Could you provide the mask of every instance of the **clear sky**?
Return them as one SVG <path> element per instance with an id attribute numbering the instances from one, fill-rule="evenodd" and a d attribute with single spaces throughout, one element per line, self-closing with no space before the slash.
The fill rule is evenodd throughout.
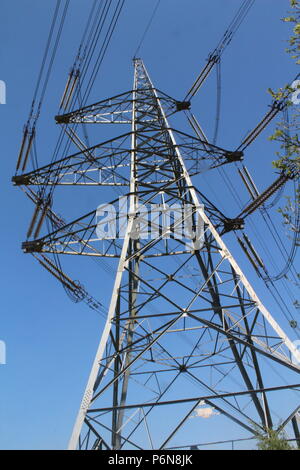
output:
<path id="1" fill-rule="evenodd" d="M 23 126 L 27 119 L 55 3 L 51 0 L 1 0 L 0 54 L 0 79 L 6 82 L 8 103 L 0 105 L 1 177 L 1 277 L 2 295 L 0 325 L 0 340 L 5 341 L 7 349 L 7 364 L 0 367 L 0 449 L 62 449 L 66 447 L 103 324 L 103 319 L 83 304 L 73 304 L 59 284 L 28 255 L 24 255 L 21 249 L 32 213 L 32 206 L 19 189 L 11 184 L 21 140 Z M 222 104 L 218 145 L 233 150 L 266 112 L 271 101 L 267 88 L 275 89 L 291 81 L 298 72 L 292 60 L 284 51 L 291 28 L 280 20 L 290 8 L 288 0 L 256 0 L 255 5 L 222 57 Z M 240 4 L 241 0 L 161 0 L 159 8 L 141 49 L 140 53 L 155 85 L 175 98 L 182 99 L 203 66 L 208 55 L 215 47 Z M 157 0 L 126 0 L 121 17 L 91 95 L 90 103 L 131 89 L 133 78 L 132 58 Z M 78 46 L 91 1 L 71 0 L 70 9 L 42 112 L 38 141 L 39 160 L 43 165 L 49 161 L 58 133 L 54 118 L 63 89 Z M 245 162 L 261 191 L 277 176 L 270 166 L 277 147 L 266 139 L 275 127 L 271 125 L 246 152 Z M 253 216 L 248 232 L 265 260 L 272 275 L 285 264 L 261 217 Z M 214 72 L 193 101 L 193 112 L 202 124 L 209 138 L 213 136 L 216 102 L 216 77 Z M 253 270 L 234 241 L 227 238 L 234 254 L 267 306 L 293 339 L 299 331 L 292 330 L 262 282 L 258 282 Z M 230 216 L 238 215 L 239 208 L 217 176 L 206 174 L 204 179 L 197 180 L 206 194 Z M 83 209 L 90 210 L 88 190 L 79 202 L 64 190 L 57 193 L 61 199 L 60 208 L 69 220 Z M 94 273 L 89 281 L 96 297 L 107 306 L 112 279 L 99 269 L 97 278 Z M 293 315 L 300 321 L 298 313 L 291 303 L 297 296 L 297 288 L 287 279 L 288 295 L 280 283 L 279 288 Z M 290 243 L 275 208 L 270 215 L 288 251 Z M 234 170 L 228 170 L 229 177 L 239 193 L 244 204 L 249 200 L 246 191 L 241 185 Z M 91 273 L 78 261 L 83 281 Z M 269 253 L 264 252 L 255 232 L 269 248 Z M 278 267 L 273 267 L 270 252 Z M 104 194 L 100 202 L 108 200 Z"/>

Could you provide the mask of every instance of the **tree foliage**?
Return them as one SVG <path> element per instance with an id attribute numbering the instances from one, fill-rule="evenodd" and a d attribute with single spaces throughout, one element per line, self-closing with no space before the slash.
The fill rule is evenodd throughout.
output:
<path id="1" fill-rule="evenodd" d="M 299 178 L 300 166 L 300 141 L 299 137 L 300 123 L 300 79 L 276 91 L 268 89 L 275 101 L 279 101 L 286 100 L 289 119 L 284 118 L 277 126 L 275 132 L 270 136 L 270 140 L 280 143 L 280 151 L 276 153 L 276 159 L 273 163 L 274 167 L 288 175 Z M 289 47 L 285 50 L 298 65 L 300 64 L 300 5 L 299 0 L 290 0 L 291 10 L 288 16 L 282 19 L 284 23 L 290 24 L 292 29 L 289 41 Z M 284 223 L 288 223 L 292 231 L 298 230 L 293 223 L 294 217 L 300 205 L 300 192 L 298 187 L 295 191 L 294 201 L 287 197 L 287 202 L 284 208 L 278 209 L 282 214 L 284 219 Z"/>
<path id="2" fill-rule="evenodd" d="M 273 429 L 269 429 L 263 434 L 257 432 L 257 446 L 258 450 L 296 450 L 296 448 L 291 445 L 287 440 L 285 435 L 283 431 L 279 432 Z"/>

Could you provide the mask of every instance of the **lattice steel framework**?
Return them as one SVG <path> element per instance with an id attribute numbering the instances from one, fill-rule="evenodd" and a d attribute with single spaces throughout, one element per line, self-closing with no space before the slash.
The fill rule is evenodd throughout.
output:
<path id="1" fill-rule="evenodd" d="M 154 87 L 142 61 L 134 59 L 134 90 L 55 118 L 79 149 L 77 153 L 38 169 L 15 177 L 15 183 L 21 185 L 87 185 L 120 187 L 129 202 L 129 214 L 117 213 L 116 237 L 99 240 L 99 223 L 94 210 L 69 224 L 57 224 L 54 232 L 24 243 L 23 249 L 40 257 L 50 253 L 113 258 L 118 258 L 118 265 L 106 323 L 100 341 L 70 442 L 70 449 L 161 449 L 187 446 L 204 438 L 205 422 L 195 418 L 204 405 L 219 414 L 218 420 L 229 420 L 252 435 L 254 423 L 260 429 L 275 426 L 273 411 L 279 405 L 273 398 L 278 390 L 287 398 L 299 385 L 299 354 L 295 347 L 262 303 L 223 241 L 224 232 L 242 225 L 241 219 L 228 219 L 193 185 L 191 177 L 206 168 L 212 168 L 242 159 L 242 152 L 225 150 L 211 144 L 204 138 L 192 136 L 169 127 L 168 115 L 190 108 L 190 103 L 177 101 Z M 127 123 L 132 127 L 129 132 L 88 149 L 74 131 L 67 128 L 70 123 L 103 124 Z M 178 231 L 176 214 L 180 213 L 188 220 L 181 207 L 189 207 L 192 223 L 189 228 L 192 238 Z M 36 200 L 38 210 L 53 218 L 50 208 Z M 284 375 L 287 370 L 288 384 L 274 373 L 274 367 Z M 156 208 L 155 216 L 149 220 L 148 206 Z M 196 233 L 197 220 L 203 220 L 202 232 Z M 174 210 L 169 220 L 165 214 L 170 206 Z M 137 234 L 152 231 L 148 239 Z"/>

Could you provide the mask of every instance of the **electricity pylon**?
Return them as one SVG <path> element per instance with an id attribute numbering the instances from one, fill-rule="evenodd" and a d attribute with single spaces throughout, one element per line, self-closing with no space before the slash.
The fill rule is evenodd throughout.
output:
<path id="1" fill-rule="evenodd" d="M 85 390 L 69 445 L 69 449 L 154 449 L 181 448 L 205 441 L 206 429 L 201 416 L 215 413 L 216 436 L 223 426 L 228 437 L 225 421 L 229 421 L 252 436 L 256 430 L 275 427 L 280 397 L 285 397 L 287 422 L 296 412 L 288 407 L 288 399 L 299 385 L 299 352 L 258 297 L 224 242 L 222 234 L 242 226 L 243 220 L 226 218 L 192 183 L 191 177 L 206 168 L 212 168 L 240 160 L 242 153 L 222 149 L 209 143 L 194 119 L 196 137 L 169 127 L 168 115 L 189 109 L 190 102 L 177 101 L 154 87 L 142 61 L 134 58 L 134 81 L 133 90 L 55 118 L 79 149 L 77 153 L 14 179 L 16 184 L 33 185 L 93 185 L 126 188 L 120 203 L 118 199 L 93 211 L 45 236 L 23 243 L 23 251 L 43 256 L 48 253 L 117 258 L 118 265 L 106 321 Z M 81 123 L 127 123 L 132 127 L 128 133 L 89 148 L 68 125 Z M 36 209 L 41 211 L 41 219 L 49 210 L 46 203 Z M 118 203 L 121 208 L 115 218 L 111 206 Z M 101 237 L 104 232 L 104 221 L 110 228 L 110 233 Z M 35 214 L 30 233 L 38 221 Z M 99 221 L 106 211 L 109 216 Z M 283 380 L 277 372 L 286 376 Z"/>

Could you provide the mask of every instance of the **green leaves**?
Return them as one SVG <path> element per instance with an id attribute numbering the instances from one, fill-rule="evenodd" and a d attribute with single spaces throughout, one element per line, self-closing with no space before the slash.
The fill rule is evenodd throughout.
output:
<path id="1" fill-rule="evenodd" d="M 299 35 L 300 33 L 300 24 L 298 23 L 294 28 L 293 30 L 295 34 Z"/>
<path id="2" fill-rule="evenodd" d="M 282 19 L 284 20 L 282 21 L 287 22 L 296 22 L 296 19 L 293 17 L 286 17 Z"/>
<path id="3" fill-rule="evenodd" d="M 261 429 L 256 426 L 254 426 L 256 433 L 257 442 L 257 446 L 258 450 L 298 450 L 288 442 L 284 432 L 282 431 L 279 432 L 273 429 L 267 428 L 266 427 L 265 432 L 262 432 Z"/>

